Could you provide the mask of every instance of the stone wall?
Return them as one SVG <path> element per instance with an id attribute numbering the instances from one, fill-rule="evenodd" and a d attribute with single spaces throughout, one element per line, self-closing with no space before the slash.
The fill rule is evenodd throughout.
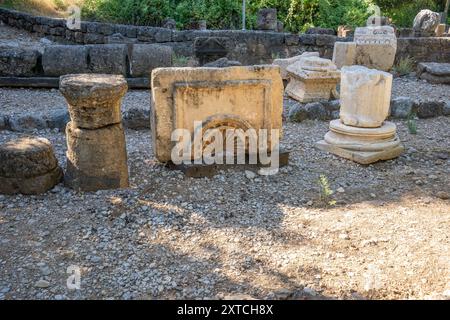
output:
<path id="1" fill-rule="evenodd" d="M 147 43 L 160 44 L 172 47 L 175 54 L 180 56 L 193 57 L 202 62 L 207 62 L 215 58 L 224 56 L 230 59 L 239 61 L 245 65 L 271 63 L 274 58 L 283 58 L 309 51 L 319 51 L 322 57 L 331 58 L 333 53 L 333 49 L 335 41 L 351 41 L 351 38 L 342 38 L 329 34 L 297 34 L 258 31 L 220 30 L 185 30 L 181 31 L 154 27 L 122 25 L 92 22 L 82 22 L 80 30 L 71 30 L 67 28 L 65 20 L 34 16 L 24 13 L 0 8 L 0 21 L 8 25 L 35 33 L 58 43 L 88 45 L 115 43 L 124 43 L 129 45 Z M 409 56 L 418 62 L 450 62 L 450 37 L 444 38 L 399 38 L 397 59 L 405 56 Z"/>
<path id="2" fill-rule="evenodd" d="M 137 26 L 90 22 L 82 22 L 80 30 L 71 30 L 66 27 L 66 20 L 34 16 L 21 12 L 0 8 L 0 21 L 10 26 L 32 32 L 56 42 L 66 44 L 100 44 L 111 43 L 112 36 L 120 34 L 124 43 L 157 43 L 171 46 L 176 54 L 191 57 L 200 55 L 205 53 L 196 50 L 195 42 L 199 38 L 213 38 L 218 40 L 218 46 L 223 46 L 226 50 L 225 56 L 233 60 L 237 60 L 246 65 L 266 63 L 271 63 L 273 59 L 287 57 L 307 51 L 319 51 L 322 56 L 331 58 L 335 41 L 351 41 L 347 39 L 325 34 L 310 34 L 298 35 L 287 33 L 256 31 L 224 30 L 185 30 L 181 31 L 155 27 Z M 117 43 L 116 38 L 113 43 Z"/>

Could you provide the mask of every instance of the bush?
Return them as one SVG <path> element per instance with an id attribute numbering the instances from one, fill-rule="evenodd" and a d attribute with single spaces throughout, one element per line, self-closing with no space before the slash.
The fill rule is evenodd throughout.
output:
<path id="1" fill-rule="evenodd" d="M 180 28 L 186 27 L 191 20 L 206 20 L 209 29 L 241 29 L 241 18 L 242 0 L 2 0 L 1 5 L 31 12 L 50 15 L 61 14 L 69 4 L 77 3 L 82 4 L 82 14 L 85 19 L 128 24 L 160 26 L 165 18 L 174 18 Z M 370 7 L 374 4 L 380 5 L 382 15 L 391 17 L 396 25 L 400 27 L 411 27 L 414 17 L 421 9 L 428 8 L 435 11 L 442 11 L 446 1 L 439 0 L 294 0 L 247 0 L 247 29 L 254 29 L 258 10 L 262 8 L 276 8 L 278 12 L 278 19 L 284 22 L 286 31 L 297 32 L 304 31 L 310 27 L 324 27 L 337 29 L 338 25 L 357 26 L 364 26 L 368 17 L 374 13 Z"/>
<path id="2" fill-rule="evenodd" d="M 416 0 L 412 1 L 406 0 L 375 0 L 376 4 L 379 5 L 382 11 L 382 15 L 390 17 L 395 25 L 399 27 L 412 27 L 414 19 L 418 12 L 423 9 L 429 9 L 438 12 L 442 12 L 444 8 L 445 1 L 441 0 Z"/>
<path id="3" fill-rule="evenodd" d="M 415 62 L 412 58 L 408 56 L 408 57 L 401 58 L 394 67 L 393 70 L 396 73 L 400 76 L 403 76 L 409 74 L 414 71 Z"/>
<path id="4" fill-rule="evenodd" d="M 170 17 L 174 18 L 180 28 L 184 28 L 193 20 L 207 20 L 208 28 L 215 29 L 241 29 L 241 20 L 242 0 L 85 0 L 83 8 L 83 17 L 91 19 L 121 23 L 159 26 L 165 18 Z M 312 26 L 335 28 L 342 24 L 353 26 L 363 25 L 369 15 L 368 8 L 372 0 L 247 0 L 247 29 L 255 28 L 258 9 L 264 8 L 276 8 L 278 12 L 278 18 L 283 21 L 287 30 L 294 32 L 303 31 Z"/>
<path id="5" fill-rule="evenodd" d="M 96 20 L 139 25 L 151 25 L 155 26 L 160 25 L 163 19 L 170 16 L 172 12 L 172 5 L 174 1 L 168 0 L 85 0 L 82 9 L 82 13 L 83 17 Z"/>

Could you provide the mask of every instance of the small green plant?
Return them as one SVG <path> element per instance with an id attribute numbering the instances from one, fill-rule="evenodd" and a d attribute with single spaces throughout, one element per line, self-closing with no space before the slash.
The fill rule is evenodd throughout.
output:
<path id="1" fill-rule="evenodd" d="M 175 54 L 173 57 L 173 66 L 176 67 L 184 67 L 188 66 L 189 62 L 189 57 L 184 56 Z"/>
<path id="2" fill-rule="evenodd" d="M 275 52 L 277 53 L 272 53 L 271 55 L 273 60 L 278 59 L 282 58 L 281 57 L 279 52 Z"/>
<path id="3" fill-rule="evenodd" d="M 417 134 L 417 127 L 416 114 L 413 112 L 409 114 L 407 118 L 407 123 L 408 129 L 411 135 L 412 134 Z"/>
<path id="4" fill-rule="evenodd" d="M 400 59 L 394 67 L 393 70 L 396 73 L 400 76 L 403 76 L 411 73 L 414 69 L 414 64 L 415 64 L 414 60 L 411 57 L 407 56 L 409 57 L 404 57 Z"/>
<path id="5" fill-rule="evenodd" d="M 331 198 L 333 194 L 333 192 L 330 187 L 330 185 L 328 179 L 325 175 L 320 175 L 319 178 L 318 182 L 319 188 L 319 193 L 320 201 L 325 204 L 330 206 L 334 206 L 337 202 Z"/>

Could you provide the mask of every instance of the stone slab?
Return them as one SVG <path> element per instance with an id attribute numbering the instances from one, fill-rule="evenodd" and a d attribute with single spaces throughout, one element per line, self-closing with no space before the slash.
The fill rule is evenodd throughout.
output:
<path id="1" fill-rule="evenodd" d="M 155 155 L 160 162 L 167 162 L 171 160 L 171 151 L 175 143 L 171 141 L 171 135 L 174 129 L 187 129 L 192 137 L 195 130 L 193 121 L 202 121 L 204 130 L 212 127 L 217 128 L 224 125 L 245 130 L 252 128 L 256 130 L 263 129 L 282 129 L 283 83 L 277 66 L 262 65 L 249 67 L 211 68 L 163 68 L 154 70 L 152 74 L 152 98 L 151 119 L 152 135 Z"/>

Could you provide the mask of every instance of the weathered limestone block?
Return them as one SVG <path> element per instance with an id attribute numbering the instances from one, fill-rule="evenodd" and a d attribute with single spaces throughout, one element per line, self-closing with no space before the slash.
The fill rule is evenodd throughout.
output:
<path id="1" fill-rule="evenodd" d="M 155 69 L 152 74 L 152 101 L 151 118 L 152 135 L 155 155 L 160 162 L 167 162 L 171 160 L 171 152 L 175 143 L 171 141 L 172 131 L 176 129 L 186 129 L 192 134 L 199 129 L 194 126 L 194 121 L 202 121 L 204 130 L 211 128 L 232 128 L 245 130 L 250 129 L 282 129 L 282 123 L 283 83 L 277 66 L 250 66 L 250 67 L 218 68 L 167 68 Z M 269 146 L 271 141 L 269 135 Z"/>
<path id="2" fill-rule="evenodd" d="M 90 60 L 89 67 L 92 73 L 110 74 L 114 74 L 126 76 L 129 70 L 127 57 L 128 53 L 128 46 L 123 44 L 107 44 L 105 45 L 97 45 L 89 46 L 89 54 Z"/>
<path id="3" fill-rule="evenodd" d="M 259 30 L 269 30 L 276 31 L 277 29 L 277 9 L 273 8 L 267 8 L 263 9 L 260 9 L 258 13 L 257 20 L 257 24 L 256 29 Z"/>
<path id="4" fill-rule="evenodd" d="M 40 53 L 37 50 L 12 47 L 0 47 L 0 76 L 31 76 L 35 74 L 37 70 L 38 58 L 40 57 Z"/>
<path id="5" fill-rule="evenodd" d="M 67 170 L 65 178 L 65 185 L 76 190 L 89 191 L 94 191 L 106 189 L 111 189 L 124 188 L 128 187 L 128 174 L 127 157 L 124 131 L 121 124 L 110 125 L 106 127 L 94 130 L 76 128 L 71 121 L 67 126 L 66 130 L 67 144 L 68 148 L 67 155 Z"/>
<path id="6" fill-rule="evenodd" d="M 389 71 L 392 67 L 394 63 L 397 49 L 397 40 L 395 30 L 389 26 L 383 26 L 379 27 L 373 27 L 357 28 L 355 32 L 356 51 L 355 64 L 364 66 L 371 68 L 385 71 Z"/>
<path id="7" fill-rule="evenodd" d="M 389 114 L 390 103 L 392 84 L 393 78 L 391 74 L 385 72 L 367 68 L 362 66 L 353 66 L 349 67 L 343 67 L 341 71 L 341 119 L 345 125 L 358 127 L 371 128 L 380 127 Z"/>
<path id="8" fill-rule="evenodd" d="M 332 61 L 336 64 L 337 68 L 340 69 L 344 66 L 351 66 L 355 64 L 356 58 L 356 43 L 354 42 L 336 42 L 334 48 L 333 57 Z"/>
<path id="9" fill-rule="evenodd" d="M 340 80 L 340 73 L 335 65 L 330 60 L 317 57 L 306 57 L 298 62 L 287 67 L 287 71 L 291 80 L 286 88 L 286 93 L 292 98 L 304 103 L 314 102 L 326 100 L 330 100 L 332 94 Z"/>
<path id="10" fill-rule="evenodd" d="M 53 148 L 48 140 L 43 138 L 25 137 L 10 141 L 0 147 L 0 193 L 7 194 L 14 194 L 18 193 L 27 194 L 39 194 L 44 193 L 60 182 L 62 177 L 62 171 L 54 154 Z"/>
<path id="11" fill-rule="evenodd" d="M 45 76 L 60 76 L 75 73 L 84 73 L 89 72 L 88 59 L 88 49 L 86 46 L 78 45 L 54 45 L 50 46 L 47 46 L 42 57 L 42 63 Z"/>
<path id="12" fill-rule="evenodd" d="M 419 63 L 417 70 L 417 76 L 422 79 L 426 80 L 431 83 L 442 84 L 450 84 L 450 63 L 440 63 L 430 62 L 428 63 Z"/>
<path id="13" fill-rule="evenodd" d="M 426 10 L 421 10 L 416 16 L 414 20 L 413 25 L 414 30 L 430 32 L 434 32 L 437 26 L 439 25 L 440 21 L 440 17 L 439 13 L 431 11 L 432 10 L 424 9 Z"/>
<path id="14" fill-rule="evenodd" d="M 305 53 L 290 58 L 282 59 L 275 59 L 273 62 L 274 65 L 276 65 L 280 66 L 281 75 L 283 80 L 288 80 L 289 76 L 287 71 L 287 67 L 295 63 L 300 61 L 304 58 L 306 57 L 310 57 L 314 56 L 315 57 L 319 57 L 319 52 L 305 52 Z"/>
<path id="15" fill-rule="evenodd" d="M 162 45 L 154 44 L 134 44 L 133 47 L 131 57 L 131 75 L 134 77 L 150 77 L 152 70 L 156 68 L 165 67 L 171 67 L 173 62 L 173 50 L 171 47 Z"/>
<path id="16" fill-rule="evenodd" d="M 95 129 L 107 126 L 113 124 L 119 124 L 121 121 L 121 114 L 120 109 L 121 101 L 128 88 L 127 82 L 123 76 L 92 74 L 80 74 L 76 75 L 69 75 L 61 77 L 60 82 L 60 91 L 66 99 L 68 103 L 69 112 L 74 126 L 78 128 Z"/>
<path id="17" fill-rule="evenodd" d="M 395 58 L 395 52 L 391 46 L 380 45 L 376 44 L 369 44 L 365 45 L 356 45 L 356 57 L 355 64 L 358 65 L 366 66 L 366 67 L 380 70 L 387 71 L 391 70 L 394 64 Z"/>

